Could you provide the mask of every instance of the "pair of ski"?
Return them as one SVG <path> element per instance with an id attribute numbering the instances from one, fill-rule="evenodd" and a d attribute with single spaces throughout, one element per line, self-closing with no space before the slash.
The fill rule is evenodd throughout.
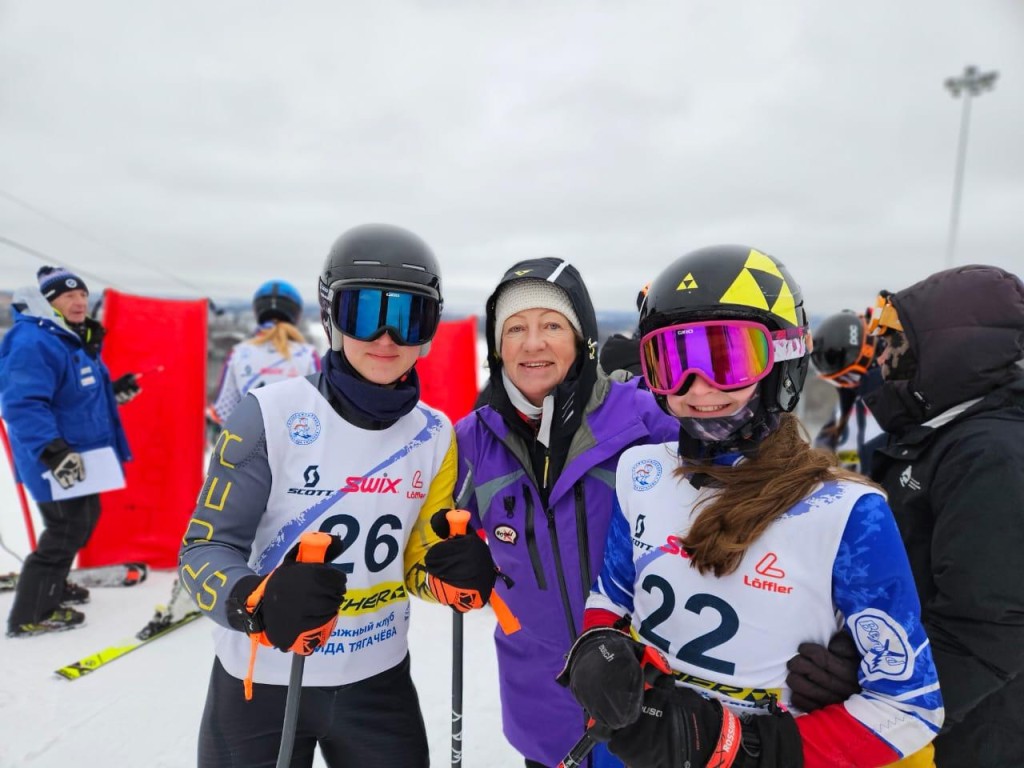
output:
<path id="1" fill-rule="evenodd" d="M 165 612 L 158 608 L 155 616 L 147 625 L 134 636 L 55 670 L 55 674 L 68 680 L 76 680 L 166 635 L 198 618 L 200 614 L 197 609 L 177 618 L 169 612 Z"/>
<path id="2" fill-rule="evenodd" d="M 143 582 L 148 574 L 148 566 L 143 563 L 128 562 L 119 564 L 86 568 L 74 569 L 69 573 L 68 580 L 86 588 L 122 587 L 133 586 Z M 0 574 L 0 592 L 15 590 L 19 575 L 13 571 L 7 574 Z"/>
<path id="3" fill-rule="evenodd" d="M 175 580 L 172 589 L 171 598 L 166 606 L 158 606 L 153 618 L 135 635 L 55 670 L 55 674 L 68 680 L 76 680 L 166 635 L 198 618 L 201 614 L 182 589 L 179 581 Z"/>

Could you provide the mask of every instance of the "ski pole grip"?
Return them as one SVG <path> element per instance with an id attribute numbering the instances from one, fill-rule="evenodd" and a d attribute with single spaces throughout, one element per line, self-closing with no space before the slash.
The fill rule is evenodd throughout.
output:
<path id="1" fill-rule="evenodd" d="M 521 629 L 520 623 L 496 590 L 492 591 L 489 602 L 502 629 L 506 635 L 510 635 Z M 450 528 L 450 537 L 458 536 L 467 534 L 469 520 L 471 516 L 469 511 L 462 509 L 452 509 L 447 511 L 445 516 Z"/>
<path id="2" fill-rule="evenodd" d="M 296 560 L 297 562 L 316 563 L 324 563 L 327 551 L 332 541 L 332 536 L 325 532 L 306 532 L 301 535 Z"/>
<path id="3" fill-rule="evenodd" d="M 471 516 L 469 510 L 459 509 L 449 509 L 445 516 L 449 524 L 450 533 L 449 538 L 457 536 L 466 535 L 468 528 L 469 521 Z"/>

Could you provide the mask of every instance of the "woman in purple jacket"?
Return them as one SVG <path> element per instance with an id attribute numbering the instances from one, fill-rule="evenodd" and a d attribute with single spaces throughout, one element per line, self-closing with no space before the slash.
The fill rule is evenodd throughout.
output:
<path id="1" fill-rule="evenodd" d="M 565 260 L 547 257 L 518 262 L 505 273 L 485 307 L 491 394 L 488 403 L 456 423 L 459 458 L 457 502 L 472 513 L 471 526 L 484 532 L 491 557 L 481 557 L 478 536 L 450 539 L 434 547 L 426 562 L 433 582 L 471 584 L 466 572 L 483 569 L 480 592 L 484 603 L 493 586 L 521 623 L 521 630 L 509 635 L 495 628 L 504 734 L 532 768 L 557 765 L 586 730 L 584 711 L 555 679 L 564 664 L 564 653 L 581 631 L 584 603 L 601 563 L 614 494 L 614 474 L 619 455 L 632 445 L 675 439 L 679 425 L 660 410 L 652 396 L 620 371 L 611 379 L 597 365 L 597 326 L 593 305 L 579 272 Z M 622 765 L 602 749 L 592 753 L 592 767 Z M 490 558 L 503 576 L 496 584 Z"/>

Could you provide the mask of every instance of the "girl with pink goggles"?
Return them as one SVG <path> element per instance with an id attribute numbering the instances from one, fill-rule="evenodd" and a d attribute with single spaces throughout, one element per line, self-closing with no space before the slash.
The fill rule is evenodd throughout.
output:
<path id="1" fill-rule="evenodd" d="M 767 377 L 774 363 L 804 357 L 810 350 L 811 338 L 807 328 L 801 327 L 772 332 L 760 323 L 741 320 L 719 320 L 678 324 L 659 328 L 641 338 L 641 363 L 644 377 L 651 391 L 662 396 L 677 393 L 691 374 L 699 375 L 717 388 L 727 391 L 745 388 Z"/>

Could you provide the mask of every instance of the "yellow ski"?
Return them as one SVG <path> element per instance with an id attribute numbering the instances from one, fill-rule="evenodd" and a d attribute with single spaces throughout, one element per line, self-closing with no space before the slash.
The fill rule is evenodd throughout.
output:
<path id="1" fill-rule="evenodd" d="M 151 642 L 196 619 L 201 615 L 198 611 L 194 611 L 177 620 L 162 624 L 152 622 L 135 637 L 92 654 L 59 669 L 55 670 L 55 674 L 69 680 L 76 680 L 117 659 Z"/>

